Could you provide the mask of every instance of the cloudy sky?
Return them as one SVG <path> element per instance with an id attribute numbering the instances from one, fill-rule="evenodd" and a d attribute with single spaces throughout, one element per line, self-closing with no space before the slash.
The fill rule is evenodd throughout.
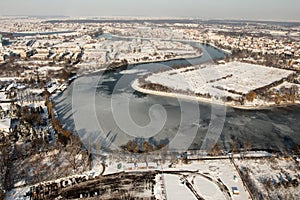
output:
<path id="1" fill-rule="evenodd" d="M 0 15 L 57 15 L 80 16 L 145 16 L 168 17 L 196 17 L 204 19 L 246 19 L 283 20 L 300 21 L 300 14 L 299 10 L 300 6 L 300 0 L 152 0 L 148 1 L 144 0 L 1 0 L 1 4 Z"/>

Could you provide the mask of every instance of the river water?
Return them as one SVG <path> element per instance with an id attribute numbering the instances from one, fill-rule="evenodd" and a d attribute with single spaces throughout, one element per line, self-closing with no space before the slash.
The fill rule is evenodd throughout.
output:
<path id="1" fill-rule="evenodd" d="M 212 105 L 204 103 L 183 101 L 172 98 L 142 94 L 133 90 L 130 85 L 132 81 L 141 75 L 166 68 L 189 64 L 195 65 L 210 61 L 215 58 L 221 58 L 225 56 L 224 52 L 210 46 L 198 44 L 198 47 L 203 49 L 204 55 L 198 58 L 137 65 L 130 65 L 125 69 L 105 73 L 99 72 L 80 77 L 64 92 L 54 99 L 59 117 L 65 128 L 77 132 L 86 143 L 100 143 L 102 147 L 115 149 L 125 144 L 131 139 L 141 143 L 146 140 L 156 145 L 161 144 L 168 144 L 174 141 L 182 147 L 186 146 L 192 149 L 201 149 L 203 141 L 211 126 L 212 116 Z M 267 110 L 258 110 L 248 111 L 231 108 L 227 108 L 224 126 L 217 135 L 218 142 L 224 150 L 230 150 L 231 142 L 236 141 L 241 149 L 245 142 L 250 143 L 253 149 L 262 149 L 286 151 L 292 149 L 295 144 L 300 144 L 300 128 L 298 124 L 300 117 L 300 106 L 293 106 L 284 108 L 274 108 Z"/>

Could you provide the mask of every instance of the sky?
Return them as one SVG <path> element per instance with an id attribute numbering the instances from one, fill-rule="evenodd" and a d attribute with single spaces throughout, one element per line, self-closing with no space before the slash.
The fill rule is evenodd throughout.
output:
<path id="1" fill-rule="evenodd" d="M 162 17 L 191 17 L 205 19 L 231 19 L 254 20 L 269 20 L 292 21 L 300 21 L 300 14 L 299 10 L 300 6 L 300 0 L 152 0 L 148 1 L 144 0 L 1 0 L 0 15 L 55 15 L 78 16 L 129 16 Z"/>

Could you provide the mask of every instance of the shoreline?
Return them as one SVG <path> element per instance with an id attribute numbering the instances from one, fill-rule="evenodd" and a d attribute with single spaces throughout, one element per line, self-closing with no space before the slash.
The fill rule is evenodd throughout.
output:
<path id="1" fill-rule="evenodd" d="M 193 96 L 185 94 L 173 93 L 164 92 L 160 91 L 148 90 L 140 87 L 138 78 L 131 83 L 131 87 L 135 90 L 141 93 L 153 95 L 158 96 L 174 98 L 179 98 L 184 100 L 193 101 L 214 105 L 224 106 L 242 110 L 268 110 L 274 108 L 281 108 L 285 107 L 292 106 L 300 105 L 300 104 L 299 100 L 294 103 L 288 103 L 279 105 L 273 104 L 264 105 L 260 106 L 250 106 L 234 105 L 231 103 L 216 100 L 202 97 Z"/>
<path id="2" fill-rule="evenodd" d="M 105 66 L 104 68 L 100 68 L 95 70 L 82 72 L 82 73 L 77 75 L 79 79 L 79 77 L 91 75 L 100 72 L 106 72 L 104 71 L 112 72 L 110 71 L 121 69 L 123 67 L 128 66 L 132 66 L 148 64 L 156 64 L 168 62 L 173 61 L 178 61 L 183 60 L 194 59 L 201 58 L 203 56 L 203 52 L 202 51 L 199 55 L 195 56 L 188 57 L 184 57 L 169 59 L 161 60 L 151 61 L 137 62 L 133 63 L 129 63 L 126 65 L 121 65 L 117 67 L 109 69 L 108 66 L 110 65 Z M 187 66 L 191 66 L 193 65 L 189 65 Z"/>
<path id="3" fill-rule="evenodd" d="M 199 55 L 191 56 L 180 57 L 176 58 L 176 57 L 168 59 L 160 59 L 153 61 L 148 61 L 136 62 L 128 63 L 128 65 L 136 65 L 149 64 L 154 63 L 152 64 L 158 63 L 162 63 L 172 61 L 182 60 L 193 59 L 199 58 L 203 56 L 203 52 L 202 51 Z"/>
<path id="4" fill-rule="evenodd" d="M 218 47 L 215 45 L 211 43 L 202 43 L 208 45 L 209 45 L 213 47 L 222 51 L 231 55 L 232 53 L 232 51 L 222 48 Z"/>

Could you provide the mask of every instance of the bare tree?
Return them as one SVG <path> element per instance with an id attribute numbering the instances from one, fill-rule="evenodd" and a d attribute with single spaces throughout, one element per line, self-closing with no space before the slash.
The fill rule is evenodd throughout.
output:
<path id="1" fill-rule="evenodd" d="M 244 158 L 246 154 L 250 149 L 251 151 L 252 144 L 251 146 L 251 142 L 247 140 L 247 141 L 244 142 L 243 147 L 244 145 L 242 157 Z"/>
<path id="2" fill-rule="evenodd" d="M 67 150 L 66 152 L 68 156 L 66 156 L 66 158 L 72 167 L 72 168 L 75 172 L 84 162 L 84 154 L 86 153 L 85 149 L 82 148 L 82 144 L 80 138 L 77 137 L 72 135 L 70 138 L 71 138 L 72 144 L 67 146 L 66 150 Z"/>
<path id="3" fill-rule="evenodd" d="M 232 140 L 231 148 L 232 158 L 236 152 L 237 154 L 237 147 L 238 141 L 236 138 Z"/>

